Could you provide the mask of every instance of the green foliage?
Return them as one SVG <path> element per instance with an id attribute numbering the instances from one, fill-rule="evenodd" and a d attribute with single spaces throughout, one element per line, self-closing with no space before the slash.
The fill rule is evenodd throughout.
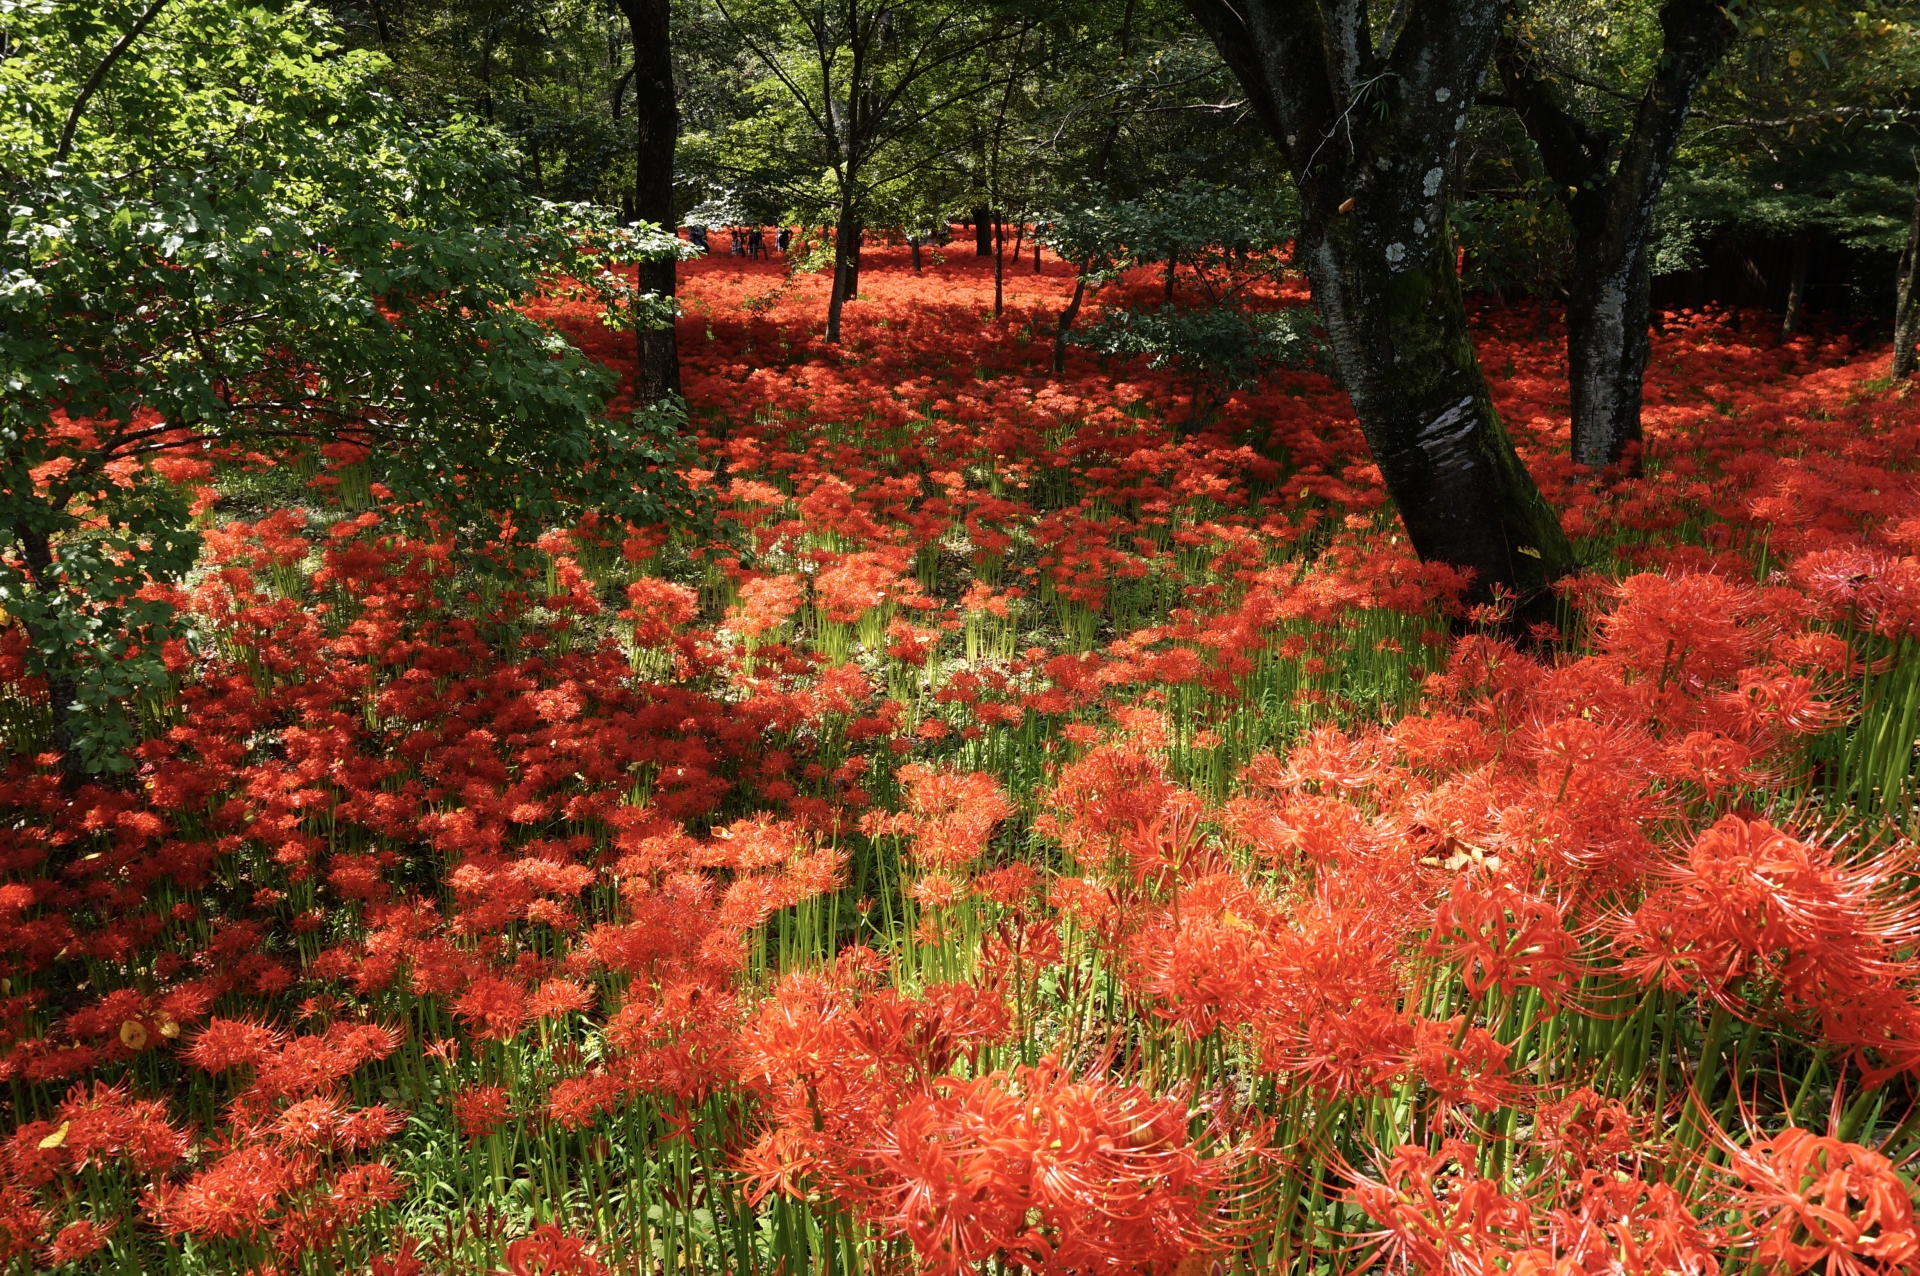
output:
<path id="1" fill-rule="evenodd" d="M 1281 251 L 1294 238 L 1298 217 L 1297 198 L 1289 185 L 1257 190 L 1187 185 L 1134 199 L 1092 203 L 1054 213 L 1045 240 L 1064 259 L 1091 264 L 1085 272 L 1090 282 L 1105 283 L 1134 268 L 1174 261 L 1193 270 L 1198 284 L 1210 300 L 1220 301 L 1243 292 L 1254 280 L 1270 276 L 1282 269 Z"/>
<path id="2" fill-rule="evenodd" d="M 1177 366 L 1212 394 L 1217 405 L 1233 390 L 1249 388 L 1276 371 L 1313 365 L 1321 355 L 1311 313 L 1301 307 L 1259 312 L 1231 305 L 1185 309 L 1166 304 L 1155 310 L 1133 307 L 1114 310 L 1072 338 L 1078 343 L 1108 355 L 1147 355 L 1149 367 Z"/>
<path id="3" fill-rule="evenodd" d="M 1106 354 L 1147 357 L 1151 367 L 1177 366 L 1194 381 L 1196 420 L 1224 402 L 1232 391 L 1249 387 L 1278 369 L 1315 364 L 1322 356 L 1310 312 L 1303 309 L 1253 310 L 1245 304 L 1249 289 L 1285 268 L 1285 251 L 1297 224 L 1297 204 L 1290 186 L 1259 193 L 1225 188 L 1189 187 L 1138 200 L 1114 201 L 1056 213 L 1045 239 L 1062 257 L 1081 263 L 1083 276 L 1094 288 L 1118 280 L 1131 270 L 1159 265 L 1185 284 L 1192 306 L 1116 307 L 1071 340 Z"/>
<path id="4" fill-rule="evenodd" d="M 1466 252 L 1463 286 L 1472 289 L 1545 296 L 1558 292 L 1571 270 L 1573 259 L 1572 229 L 1564 206 L 1548 183 L 1535 181 L 1518 188 L 1472 193 L 1449 207 L 1449 220 L 1456 241 Z"/>
<path id="5" fill-rule="evenodd" d="M 0 170 L 10 211 L 0 258 L 0 436 L 0 536 L 15 549 L 0 566 L 0 603 L 28 628 L 34 668 L 54 690 L 56 723 L 72 718 L 70 750 L 92 768 L 121 769 L 137 732 L 132 705 L 164 680 L 158 643 L 170 630 L 164 590 L 192 565 L 197 545 L 185 489 L 215 459 L 315 442 L 369 448 L 391 490 L 484 528 L 506 514 L 525 532 L 581 500 L 616 518 L 658 518 L 675 499 L 665 476 L 672 414 L 616 422 L 602 411 L 614 378 L 518 307 L 540 287 L 591 298 L 614 323 L 656 323 L 663 308 L 627 283 L 631 264 L 677 250 L 663 232 L 617 228 L 595 210 L 523 200 L 496 134 L 467 121 L 430 131 L 408 125 L 375 87 L 378 59 L 333 49 L 323 20 L 300 5 L 271 9 L 234 0 L 176 0 L 111 63 L 106 53 L 140 10 L 102 0 L 95 4 L 2 4 L 9 54 L 0 69 Z"/>

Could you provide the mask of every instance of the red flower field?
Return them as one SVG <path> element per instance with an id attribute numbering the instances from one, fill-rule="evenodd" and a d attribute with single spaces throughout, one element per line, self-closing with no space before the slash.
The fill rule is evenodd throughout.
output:
<path id="1" fill-rule="evenodd" d="M 1558 613 L 1516 648 L 1496 607 L 1462 612 L 1463 579 L 1412 557 L 1341 390 L 1326 375 L 1289 372 L 1207 414 L 1182 376 L 1072 350 L 1064 377 L 1048 373 L 1069 267 L 1008 265 L 1006 314 L 993 318 L 990 263 L 954 247 L 915 274 L 903 248 L 869 248 L 841 350 L 819 344 L 827 281 L 717 254 L 682 267 L 681 350 L 705 514 L 671 525 L 550 528 L 530 569 L 404 532 L 356 456 L 337 456 L 311 485 L 271 472 L 224 472 L 187 606 L 197 639 L 168 649 L 177 690 L 149 727 L 131 781 L 66 789 L 46 758 L 12 761 L 0 834 L 0 1264 L 19 1271 L 334 1273 L 1352 1272 L 1383 1267 L 1462 1275 L 1920 1271 L 1911 1159 L 1920 1149 L 1920 888 L 1914 849 L 1920 649 L 1920 400 L 1886 387 L 1887 353 L 1819 332 L 1780 346 L 1765 315 L 1669 313 L 1650 365 L 1644 476 L 1588 475 L 1568 463 L 1563 346 L 1519 312 L 1479 311 L 1480 357 L 1522 454 L 1584 554 Z M 615 369 L 631 371 L 633 340 L 558 302 L 548 316 Z M 10 722 L 42 712 L 13 628 L 1 653 Z"/>

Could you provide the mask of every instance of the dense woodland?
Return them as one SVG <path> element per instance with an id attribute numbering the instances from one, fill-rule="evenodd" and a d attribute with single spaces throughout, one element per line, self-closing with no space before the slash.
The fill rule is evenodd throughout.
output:
<path id="1" fill-rule="evenodd" d="M 1864 1276 L 1920 1270 L 1920 15 L 1912 6 L 1550 0 L 833 0 L 0 0 L 0 1221 L 0 1272 L 343 1276 L 1280 1276 Z"/>

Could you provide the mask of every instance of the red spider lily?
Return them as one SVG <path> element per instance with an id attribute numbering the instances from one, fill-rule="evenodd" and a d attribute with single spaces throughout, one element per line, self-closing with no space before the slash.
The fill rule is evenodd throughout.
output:
<path id="1" fill-rule="evenodd" d="M 504 1271 L 512 1276 L 603 1276 L 607 1269 L 593 1254 L 586 1241 L 566 1234 L 555 1224 L 543 1224 L 527 1236 L 512 1242 L 506 1247 Z"/>
<path id="2" fill-rule="evenodd" d="M 11 1263 L 14 1259 L 30 1254 L 50 1224 L 50 1217 L 23 1188 L 10 1184 L 0 1185 L 0 1260 Z"/>
<path id="3" fill-rule="evenodd" d="M 472 1142 L 491 1134 L 510 1118 L 510 1101 L 506 1088 L 495 1085 L 470 1085 L 456 1092 L 452 1100 L 456 1120 L 462 1133 Z"/>
<path id="4" fill-rule="evenodd" d="M 1697 981 L 1725 1004 L 1740 1006 L 1739 986 L 1761 975 L 1778 982 L 1788 1005 L 1817 1008 L 1892 986 L 1909 972 L 1895 951 L 1914 934 L 1914 919 L 1904 909 L 1881 902 L 1890 873 L 1900 871 L 1900 857 L 1884 857 L 1860 868 L 1838 865 L 1832 847 L 1796 839 L 1765 822 L 1727 815 L 1695 840 L 1685 860 L 1661 868 L 1657 887 L 1635 913 L 1617 924 L 1614 941 L 1627 971 L 1670 988 L 1687 988 Z"/>
<path id="5" fill-rule="evenodd" d="M 65 1224 L 46 1247 L 43 1257 L 50 1266 L 81 1262 L 87 1257 L 105 1247 L 113 1235 L 117 1220 L 100 1221 L 88 1219 Z"/>
<path id="6" fill-rule="evenodd" d="M 1091 1265 L 1138 1265 L 1175 1262 L 1189 1250 L 1221 1243 L 1234 1232 L 1219 1211 L 1238 1163 L 1233 1154 L 1204 1155 L 1187 1137 L 1185 1104 L 1106 1083 L 1072 1081 L 1053 1064 L 972 1080 L 948 1079 L 898 1112 L 875 1160 L 898 1183 L 883 1190 L 884 1222 L 907 1236 L 926 1271 L 959 1273 L 996 1254 L 1007 1254 L 1040 1271 L 1076 1271 Z"/>
<path id="7" fill-rule="evenodd" d="M 994 828 L 1012 813 L 1011 804 L 992 777 L 981 773 L 944 773 L 910 763 L 896 773 L 908 792 L 911 817 L 893 826 L 895 831 L 913 836 L 915 859 L 932 870 L 962 868 L 983 854 Z"/>
<path id="8" fill-rule="evenodd" d="M 1435 913 L 1425 951 L 1457 963 L 1467 990 L 1477 998 L 1493 986 L 1509 997 L 1519 987 L 1539 988 L 1551 1006 L 1564 999 L 1583 972 L 1576 939 L 1566 931 L 1560 909 L 1547 900 L 1531 897 L 1500 880 L 1488 881 L 1462 872 Z"/>
<path id="9" fill-rule="evenodd" d="M 1852 680 L 1900 673 L 1886 643 L 1914 631 L 1913 404 L 1869 390 L 1885 359 L 1737 340 L 1707 316 L 1676 317 L 1648 379 L 1648 477 L 1596 483 L 1566 465 L 1559 356 L 1498 315 L 1479 334 L 1503 417 L 1570 529 L 1613 559 L 1568 585 L 1569 623 L 1551 657 L 1445 631 L 1465 582 L 1410 557 L 1338 387 L 1315 374 L 1237 394 L 1198 436 L 1167 427 L 1185 390 L 1161 373 L 1072 355 L 1057 379 L 1017 325 L 1053 322 L 1071 270 L 1012 281 L 1013 327 L 979 323 L 966 269 L 913 285 L 874 244 L 845 357 L 822 358 L 797 316 L 823 282 L 798 275 L 770 305 L 739 310 L 749 279 L 694 262 L 682 277 L 715 331 L 684 333 L 696 484 L 717 499 L 725 544 L 670 526 L 538 528 L 543 562 L 522 573 L 501 546 L 455 547 L 384 506 L 315 529 L 294 514 L 207 527 L 205 570 L 177 599 L 204 641 L 163 653 L 180 686 L 123 784 L 66 786 L 30 757 L 0 775 L 0 1070 L 24 1113 L 0 1157 L 0 1242 L 45 1261 L 96 1184 L 146 1187 L 149 1216 L 237 1270 L 350 1264 L 388 1243 L 386 1204 L 413 1189 L 370 1150 L 410 1139 L 395 1108 L 355 1105 L 382 1081 L 446 1083 L 452 1124 L 476 1139 L 532 1114 L 553 1122 L 531 1146 L 592 1147 L 643 1102 L 645 1139 L 700 1154 L 694 1195 L 742 1172 L 755 1207 L 852 1219 L 862 1262 L 906 1236 L 927 1264 L 1199 1272 L 1240 1248 L 1235 1212 L 1272 1218 L 1256 1165 L 1316 1158 L 1310 1122 L 1371 1100 L 1339 1138 L 1472 1140 L 1388 1157 L 1370 1191 L 1390 1258 L 1430 1271 L 1693 1273 L 1759 1259 L 1851 1270 L 1907 1264 L 1864 1186 L 1883 1173 L 1846 1153 L 1792 1178 L 1769 1150 L 1737 1243 L 1706 1225 L 1725 1197 L 1672 1186 L 1652 1073 L 1608 1100 L 1539 1062 L 1587 974 L 1663 983 L 1844 1055 L 1868 1086 L 1920 1067 L 1920 1005 L 1905 848 L 1848 850 L 1724 811 L 1808 776 L 1809 740 L 1853 711 Z M 858 871 L 863 940 L 905 889 L 928 908 L 960 976 L 934 985 L 914 959 L 847 947 L 839 889 Z M 0 629 L 6 703 L 44 706 L 17 624 Z M 527 1269 L 612 1262 L 547 1229 L 518 1247 Z M 623 368 L 633 348 L 557 304 L 551 315 Z M 903 885 L 855 831 L 900 839 L 916 870 Z M 775 938 L 824 917 L 799 966 L 777 966 Z M 515 1089 L 474 1083 L 474 1062 L 511 1065 Z M 374 1271 L 425 1269 L 405 1240 Z M 1066 1045 L 1074 1069 L 1012 1066 Z M 1782 573 L 1750 586 L 1761 537 Z M 1269 1133 L 1250 1112 L 1271 1102 L 1290 1124 Z M 1258 304 L 1302 302 L 1289 281 Z M 966 537 L 974 576 L 945 551 Z"/>
<path id="10" fill-rule="evenodd" d="M 1351 1198 L 1382 1227 L 1376 1239 L 1387 1260 L 1404 1269 L 1455 1276 L 1481 1276 L 1501 1270 L 1530 1250 L 1540 1226 L 1528 1202 L 1505 1195 L 1497 1183 L 1474 1175 L 1472 1149 L 1450 1140 L 1436 1153 L 1414 1145 L 1397 1148 L 1377 1180 L 1357 1175 Z"/>
<path id="11" fill-rule="evenodd" d="M 1753 1260 L 1773 1269 L 1795 1274 L 1815 1269 L 1852 1276 L 1912 1269 L 1920 1263 L 1920 1232 L 1916 1228 L 1912 1187 L 1884 1155 L 1850 1142 L 1794 1127 L 1742 1146 L 1725 1140 L 1729 1168 L 1739 1181 L 1734 1202 L 1741 1215 L 1744 1243 L 1752 1247 Z"/>

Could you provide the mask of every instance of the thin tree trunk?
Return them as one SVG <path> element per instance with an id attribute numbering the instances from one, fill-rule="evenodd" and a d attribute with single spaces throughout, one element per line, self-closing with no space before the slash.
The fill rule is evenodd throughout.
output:
<path id="1" fill-rule="evenodd" d="M 1068 334 L 1082 306 L 1086 292 L 1086 272 L 1092 269 L 1093 261 L 1089 260 L 1082 263 L 1076 274 L 1075 288 L 1057 323 L 1053 350 L 1052 371 L 1057 376 L 1064 373 L 1064 369 Z"/>
<path id="2" fill-rule="evenodd" d="M 1042 247 L 1039 234 L 1039 228 L 1036 224 L 1033 242 L 1033 273 L 1037 275 L 1042 273 L 1041 251 Z"/>
<path id="3" fill-rule="evenodd" d="M 1005 246 L 1003 225 L 996 219 L 994 230 L 994 314 L 997 319 L 1003 314 L 1004 302 L 1004 268 Z"/>
<path id="4" fill-rule="evenodd" d="M 836 232 L 837 236 L 849 239 L 846 257 L 846 276 L 845 301 L 858 300 L 860 295 L 860 279 L 864 233 L 864 222 L 850 213 L 848 221 Z"/>
<path id="5" fill-rule="evenodd" d="M 987 257 L 992 255 L 992 243 L 991 220 L 993 216 L 991 210 L 981 207 L 977 207 L 972 210 L 973 221 L 976 240 L 976 256 Z"/>
<path id="6" fill-rule="evenodd" d="M 1917 188 L 1910 227 L 1896 282 L 1897 299 L 1891 376 L 1896 381 L 1912 377 L 1916 370 L 1916 343 L 1920 343 L 1920 188 Z"/>
<path id="7" fill-rule="evenodd" d="M 673 83 L 670 44 L 671 0 L 618 0 L 631 28 L 635 62 L 636 172 L 633 213 L 638 220 L 656 223 L 671 232 L 677 222 L 674 194 L 674 153 L 677 142 L 678 112 Z M 650 404 L 681 390 L 675 328 L 638 328 L 639 399 Z M 676 261 L 645 263 L 639 271 L 640 288 L 670 298 L 676 294 Z"/>
<path id="8" fill-rule="evenodd" d="M 1164 301 L 1169 304 L 1173 302 L 1175 295 L 1176 272 L 1177 266 L 1177 254 L 1170 254 L 1165 265 L 1164 278 Z"/>
<path id="9" fill-rule="evenodd" d="M 1781 331 L 1781 339 L 1783 343 L 1790 340 L 1798 333 L 1802 316 L 1805 290 L 1809 267 L 1809 246 L 1806 238 L 1803 234 L 1795 243 L 1790 268 L 1789 285 Z"/>

